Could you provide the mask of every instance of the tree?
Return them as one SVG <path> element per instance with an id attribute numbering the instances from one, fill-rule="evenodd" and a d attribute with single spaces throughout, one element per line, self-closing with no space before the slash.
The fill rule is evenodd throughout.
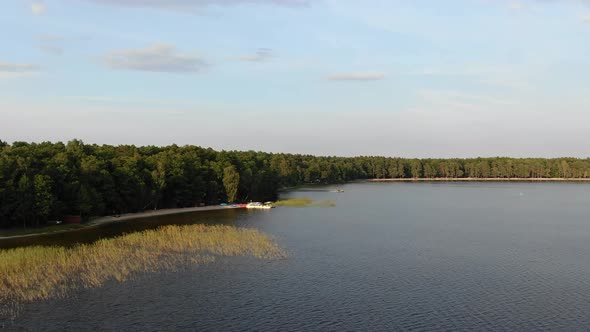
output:
<path id="1" fill-rule="evenodd" d="M 34 194 L 32 185 L 30 180 L 28 176 L 22 175 L 19 180 L 16 193 L 17 197 L 16 208 L 13 216 L 22 222 L 24 228 L 28 227 L 27 226 L 27 222 L 31 220 L 33 216 L 34 198 Z"/>
<path id="2" fill-rule="evenodd" d="M 85 144 L 77 139 L 66 143 L 35 143 L 17 142 L 10 144 L 0 141 L 0 227 L 10 227 L 35 225 L 51 217 L 60 218 L 67 214 L 81 214 L 85 219 L 89 216 L 142 211 L 147 207 L 168 208 L 184 207 L 202 203 L 216 204 L 223 200 L 234 201 L 240 199 L 270 200 L 276 197 L 280 188 L 311 183 L 331 183 L 371 178 L 472 177 L 476 178 L 489 177 L 545 177 L 590 178 L 590 159 L 561 158 L 551 159 L 478 158 L 474 159 L 412 159 L 377 157 L 318 157 L 309 155 L 273 154 L 260 152 L 216 151 L 210 148 L 204 149 L 196 146 L 138 147 L 127 145 L 116 146 Z"/>
<path id="3" fill-rule="evenodd" d="M 155 211 L 158 207 L 159 200 L 161 200 L 162 192 L 166 186 L 166 169 L 164 161 L 158 161 L 155 169 L 151 172 L 151 176 L 154 186 L 153 190 L 154 202 L 154 209 Z"/>
<path id="4" fill-rule="evenodd" d="M 54 200 L 54 195 L 53 197 L 52 190 L 51 180 L 48 176 L 39 174 L 34 176 L 34 211 L 36 216 L 35 221 L 37 227 L 39 224 L 39 219 L 45 222 L 51 214 Z"/>
<path id="5" fill-rule="evenodd" d="M 562 160 L 560 164 L 560 171 L 561 177 L 566 178 L 568 178 L 570 175 L 570 168 L 568 163 L 566 160 Z"/>
<path id="6" fill-rule="evenodd" d="M 224 168 L 223 177 L 223 183 L 226 190 L 227 197 L 229 202 L 233 202 L 236 200 L 237 196 L 240 179 L 239 174 L 235 167 L 236 166 L 231 165 Z"/>
<path id="7" fill-rule="evenodd" d="M 422 177 L 422 165 L 420 160 L 415 159 L 411 161 L 410 165 L 410 169 L 411 177 L 414 178 L 418 178 Z"/>
<path id="8" fill-rule="evenodd" d="M 434 167 L 429 163 L 425 163 L 423 169 L 423 174 L 425 178 L 435 178 L 436 176 L 436 171 Z"/>

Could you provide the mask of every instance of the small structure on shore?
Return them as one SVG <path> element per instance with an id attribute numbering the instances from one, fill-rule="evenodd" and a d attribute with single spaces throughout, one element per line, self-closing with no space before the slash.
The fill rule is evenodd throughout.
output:
<path id="1" fill-rule="evenodd" d="M 269 209 L 273 208 L 272 203 L 273 202 L 260 203 L 262 202 L 251 202 L 246 205 L 246 208 L 251 209 Z"/>

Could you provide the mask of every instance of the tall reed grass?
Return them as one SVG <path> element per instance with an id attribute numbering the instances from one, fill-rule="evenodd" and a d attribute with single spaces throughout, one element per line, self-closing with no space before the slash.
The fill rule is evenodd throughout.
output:
<path id="1" fill-rule="evenodd" d="M 166 270 L 174 270 L 188 264 L 201 264 L 213 261 L 217 256 L 251 256 L 264 259 L 284 258 L 285 252 L 269 237 L 258 230 L 224 226 L 188 225 L 186 226 L 168 226 L 109 239 L 103 239 L 91 244 L 75 246 L 71 248 L 57 247 L 27 247 L 0 251 L 0 303 L 4 304 L 5 309 L 17 307 L 23 303 L 64 296 L 75 289 L 100 287 L 108 280 L 125 281 L 137 273 Z"/>

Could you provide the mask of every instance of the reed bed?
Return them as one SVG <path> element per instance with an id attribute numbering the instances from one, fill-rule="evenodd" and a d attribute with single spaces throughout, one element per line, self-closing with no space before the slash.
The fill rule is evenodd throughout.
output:
<path id="1" fill-rule="evenodd" d="M 57 247 L 27 247 L 0 251 L 0 304 L 4 304 L 4 310 L 17 307 L 23 303 L 65 296 L 74 289 L 99 287 L 109 280 L 125 281 L 137 273 L 177 269 L 188 264 L 201 264 L 210 262 L 221 256 L 250 256 L 265 259 L 283 258 L 286 253 L 269 237 L 258 230 L 224 226 L 188 225 L 186 226 L 167 226 L 152 230 L 129 234 L 114 238 L 100 240 L 92 244 L 80 245 L 71 248 Z"/>
<path id="2" fill-rule="evenodd" d="M 280 200 L 272 204 L 274 206 L 297 207 L 332 207 L 337 206 L 335 202 L 331 200 L 327 200 L 317 201 L 317 202 L 310 198 L 290 198 L 292 199 Z"/>

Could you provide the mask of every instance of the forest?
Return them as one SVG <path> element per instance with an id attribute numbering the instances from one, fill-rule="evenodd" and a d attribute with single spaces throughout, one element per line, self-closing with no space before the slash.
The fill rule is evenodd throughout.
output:
<path id="1" fill-rule="evenodd" d="M 502 157 L 463 159 L 411 159 L 367 156 L 359 157 L 333 157 L 248 151 L 221 151 L 189 145 L 183 146 L 172 145 L 163 147 L 123 145 L 118 146 L 86 144 L 79 140 L 72 140 L 65 144 L 61 142 L 53 143 L 0 142 L 0 228 L 35 227 L 43 225 L 49 220 L 58 220 L 67 215 L 79 215 L 86 220 L 91 217 L 144 211 L 151 209 L 173 208 L 255 200 L 275 200 L 280 189 L 307 184 L 340 183 L 353 180 L 379 178 L 490 178 L 590 178 L 590 159 L 563 158 L 549 159 L 533 158 L 519 159 Z"/>

